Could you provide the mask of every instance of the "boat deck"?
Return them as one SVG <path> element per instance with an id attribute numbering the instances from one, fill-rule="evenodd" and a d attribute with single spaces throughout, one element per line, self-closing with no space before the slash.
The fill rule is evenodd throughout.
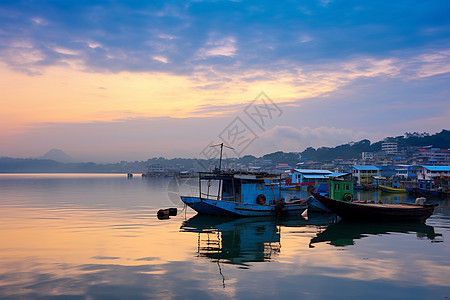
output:
<path id="1" fill-rule="evenodd" d="M 372 203 L 357 202 L 353 202 L 353 203 L 362 205 L 367 206 L 381 208 L 379 207 L 388 208 L 407 208 L 411 209 L 418 208 L 416 209 L 423 208 L 423 206 L 422 205 L 418 205 L 405 203 L 393 204 Z"/>

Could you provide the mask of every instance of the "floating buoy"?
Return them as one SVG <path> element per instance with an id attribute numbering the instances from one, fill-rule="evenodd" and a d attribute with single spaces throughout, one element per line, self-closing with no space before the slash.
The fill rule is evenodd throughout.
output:
<path id="1" fill-rule="evenodd" d="M 169 210 L 167 209 L 160 209 L 157 213 L 158 220 L 159 219 L 169 219 Z"/>
<path id="2" fill-rule="evenodd" d="M 160 209 L 157 213 L 158 220 L 159 219 L 169 219 L 169 216 L 176 216 L 177 214 L 177 208 L 169 208 L 165 209 Z"/>

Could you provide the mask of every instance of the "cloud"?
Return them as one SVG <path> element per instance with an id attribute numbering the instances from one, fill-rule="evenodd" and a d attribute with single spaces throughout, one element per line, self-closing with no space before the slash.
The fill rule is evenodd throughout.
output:
<path id="1" fill-rule="evenodd" d="M 407 1 L 377 1 L 362 4 L 358 1 L 339 2 L 335 1 L 314 2 L 298 5 L 279 2 L 258 3 L 238 2 L 207 2 L 189 1 L 181 3 L 173 2 L 121 2 L 84 3 L 68 2 L 56 4 L 48 1 L 32 2 L 14 2 L 2 4 L 0 12 L 2 28 L 0 32 L 2 60 L 16 69 L 29 69 L 58 64 L 68 55 L 72 55 L 82 62 L 86 70 L 98 72 L 118 72 L 122 71 L 141 72 L 162 71 L 179 74 L 191 74 L 199 64 L 216 68 L 233 67 L 233 74 L 245 70 L 258 70 L 297 69 L 307 65 L 311 66 L 350 60 L 356 57 L 363 57 L 380 61 L 395 59 L 407 60 L 413 57 L 422 57 L 425 63 L 428 57 L 422 56 L 434 51 L 448 51 L 450 44 L 447 33 L 450 22 L 446 13 L 450 10 L 450 4 L 438 0 L 412 5 Z M 32 58 L 20 53 L 13 59 L 16 48 L 15 43 L 25 40 L 34 52 L 27 52 Z M 448 65 L 448 57 L 442 57 L 443 61 Z M 446 67 L 437 72 L 448 72 Z M 422 70 L 426 75 L 430 70 Z M 432 72 L 438 71 L 436 65 Z"/>
<path id="2" fill-rule="evenodd" d="M 196 154 L 195 147 L 216 138 L 226 124 L 225 118 L 239 114 L 255 96 L 264 90 L 284 111 L 283 118 L 277 121 L 277 127 L 262 134 L 254 153 L 282 149 L 301 149 L 306 144 L 324 146 L 347 142 L 366 134 L 363 138 L 414 131 L 423 131 L 422 125 L 429 131 L 439 131 L 445 124 L 448 108 L 450 61 L 450 41 L 448 37 L 450 2 L 435 0 L 410 5 L 409 1 L 327 1 L 302 3 L 220 1 L 80 2 L 5 2 L 0 5 L 0 56 L 1 76 L 6 81 L 1 113 L 2 136 L 14 127 L 27 131 L 27 123 L 38 122 L 40 126 L 17 138 L 17 149 L 23 152 L 34 147 L 64 148 L 60 143 L 77 150 L 81 157 L 89 157 L 85 141 L 93 142 L 92 150 L 104 151 L 106 145 L 115 152 L 111 157 L 118 157 L 121 150 L 126 157 L 144 157 L 144 152 L 191 156 Z M 158 120 L 147 118 L 156 116 L 193 117 L 191 121 Z M 177 145 L 168 141 L 169 136 L 186 146 L 184 154 Z M 73 134 L 78 145 L 64 136 L 62 128 Z M 192 144 L 188 136 L 198 137 L 197 145 Z M 121 143 L 135 145 L 125 149 Z M 223 116 L 218 119 L 205 116 Z"/>
<path id="3" fill-rule="evenodd" d="M 226 38 L 216 39 L 214 38 L 208 41 L 205 46 L 198 51 L 198 55 L 200 58 L 204 58 L 212 56 L 226 56 L 233 57 L 237 50 L 235 46 L 236 42 L 235 38 L 231 37 L 224 37 Z"/>

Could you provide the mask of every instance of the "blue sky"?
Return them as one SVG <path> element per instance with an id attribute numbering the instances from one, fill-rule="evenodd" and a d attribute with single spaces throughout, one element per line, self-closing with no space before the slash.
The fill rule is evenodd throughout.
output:
<path id="1" fill-rule="evenodd" d="M 218 140 L 218 134 L 261 92 L 265 92 L 283 111 L 283 116 L 257 134 L 259 139 L 245 151 L 256 155 L 278 150 L 300 151 L 309 146 L 331 146 L 363 138 L 378 139 L 411 131 L 436 132 L 449 127 L 450 17 L 450 1 L 334 1 L 3 1 L 0 5 L 0 73 L 9 80 L 7 86 L 22 87 L 31 94 L 16 93 L 13 88 L 1 102 L 6 128 L 0 138 L 5 148 L 0 150 L 0 156 L 37 156 L 52 148 L 60 148 L 81 160 L 97 160 L 105 156 L 98 153 L 115 147 L 108 160 L 137 159 L 160 155 L 194 157 L 209 140 Z M 144 77 L 152 87 L 167 83 L 167 93 L 133 89 L 133 85 Z M 62 86 L 52 85 L 62 74 L 68 74 L 65 83 L 81 101 L 67 100 Z M 116 136 L 97 145 L 98 135 L 108 136 L 103 130 L 119 126 L 127 138 Z M 128 97 L 112 90 L 119 77 L 129 79 Z M 146 106 L 132 101 L 144 92 L 150 92 Z M 60 132 L 63 127 L 77 132 L 77 140 L 69 139 Z M 131 129 L 135 123 L 147 122 L 148 133 Z M 21 113 L 13 104 L 21 100 L 28 110 Z M 109 103 L 114 103 L 114 114 L 104 117 Z M 47 105 L 52 112 L 47 118 L 39 109 Z M 32 98 L 49 92 L 54 98 L 47 103 L 46 97 Z M 77 104 L 84 110 L 69 115 Z M 132 154 L 123 154 L 126 147 L 136 149 Z M 87 81 L 98 83 L 87 88 L 82 78 Z M 179 131 L 180 137 L 169 133 L 175 129 Z M 45 136 L 45 142 L 39 142 L 36 136 Z M 157 143 L 142 144 L 142 140 L 151 140 Z M 105 82 L 105 77 L 112 78 L 109 87 Z M 60 99 L 60 105 L 54 110 L 56 99 Z M 158 127 L 162 117 L 165 128 Z M 92 130 L 85 131 L 86 123 Z"/>

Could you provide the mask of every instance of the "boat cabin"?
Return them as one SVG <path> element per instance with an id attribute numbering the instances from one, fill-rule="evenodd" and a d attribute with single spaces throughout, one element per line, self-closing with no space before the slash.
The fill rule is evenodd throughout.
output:
<path id="1" fill-rule="evenodd" d="M 275 174 L 270 174 L 262 172 L 203 172 L 199 174 L 199 191 L 201 199 L 211 199 L 221 201 L 227 201 L 231 202 L 255 204 L 272 204 L 281 199 L 281 175 Z"/>
<path id="2" fill-rule="evenodd" d="M 338 178 L 333 178 L 335 179 L 330 179 L 329 186 L 330 184 L 329 194 L 331 199 L 347 201 L 352 201 L 353 197 L 353 181 L 351 180 L 346 180 Z"/>

